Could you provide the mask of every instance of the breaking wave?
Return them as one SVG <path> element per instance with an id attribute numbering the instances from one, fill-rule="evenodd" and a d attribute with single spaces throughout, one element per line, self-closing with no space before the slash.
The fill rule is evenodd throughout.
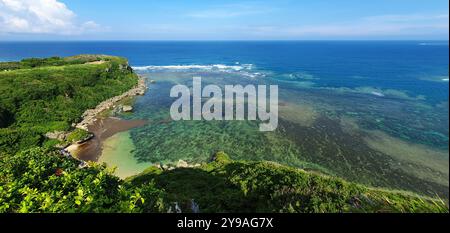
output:
<path id="1" fill-rule="evenodd" d="M 160 70 L 198 70 L 217 71 L 231 71 L 229 70 L 236 71 L 247 70 L 251 70 L 253 66 L 252 64 L 232 65 L 216 64 L 212 64 L 214 65 L 177 65 L 155 66 L 139 66 L 131 67 L 135 70 L 143 71 Z"/>
<path id="2" fill-rule="evenodd" d="M 167 65 L 157 66 L 153 65 L 147 66 L 133 66 L 132 68 L 137 71 L 145 72 L 171 71 L 177 72 L 196 71 L 218 72 L 231 73 L 237 73 L 246 77 L 255 78 L 261 76 L 265 76 L 265 74 L 261 72 L 254 72 L 254 64 L 242 64 L 236 63 L 236 65 L 213 64 L 211 65 Z"/>
<path id="3" fill-rule="evenodd" d="M 447 42 L 426 42 L 422 43 L 419 43 L 420 46 L 449 46 L 449 43 Z"/>

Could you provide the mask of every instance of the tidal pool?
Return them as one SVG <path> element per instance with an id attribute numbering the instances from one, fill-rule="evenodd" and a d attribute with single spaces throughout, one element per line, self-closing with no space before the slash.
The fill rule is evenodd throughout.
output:
<path id="1" fill-rule="evenodd" d="M 121 178 L 126 178 L 137 174 L 143 171 L 149 167 L 153 164 L 149 162 L 140 162 L 135 158 L 134 153 L 135 147 L 129 131 L 125 131 L 116 134 L 110 137 L 103 142 L 103 149 L 99 158 L 98 162 L 102 163 L 106 163 L 110 167 L 115 168 L 115 174 Z"/>

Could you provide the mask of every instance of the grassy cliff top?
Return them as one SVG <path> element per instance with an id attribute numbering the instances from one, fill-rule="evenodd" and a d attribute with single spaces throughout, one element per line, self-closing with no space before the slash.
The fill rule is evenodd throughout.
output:
<path id="1" fill-rule="evenodd" d="M 66 58 L 53 57 L 49 58 L 35 58 L 25 59 L 19 62 L 6 62 L 0 63 L 0 154 L 5 153 L 13 154 L 21 150 L 37 146 L 50 145 L 57 143 L 48 140 L 43 136 L 48 132 L 72 130 L 72 124 L 80 121 L 82 113 L 86 110 L 94 107 L 101 102 L 114 96 L 119 95 L 135 86 L 139 80 L 128 65 L 128 61 L 124 58 L 102 55 L 80 55 Z"/>
<path id="2" fill-rule="evenodd" d="M 0 71 L 10 70 L 25 69 L 40 67 L 73 65 L 91 63 L 100 61 L 111 62 L 115 62 L 124 64 L 128 65 L 126 58 L 104 55 L 85 55 L 81 55 L 66 57 L 34 58 L 27 58 L 20 61 L 12 62 L 0 62 Z"/>

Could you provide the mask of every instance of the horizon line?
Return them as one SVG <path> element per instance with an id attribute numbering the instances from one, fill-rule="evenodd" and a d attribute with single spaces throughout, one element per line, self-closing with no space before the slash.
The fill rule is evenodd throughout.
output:
<path id="1" fill-rule="evenodd" d="M 387 42 L 391 41 L 395 42 L 408 41 L 414 42 L 419 41 L 430 41 L 449 42 L 449 39 L 272 39 L 235 39 L 237 40 L 229 39 L 204 39 L 206 40 L 198 39 L 192 39 L 194 40 L 186 39 L 160 39 L 156 40 L 152 39 L 127 39 L 123 40 L 119 39 L 96 39 L 66 40 L 61 40 L 55 39 L 57 40 L 0 40 L 0 44 L 2 42 L 311 42 L 318 41 L 316 42 L 326 41 L 330 42 L 337 41 L 335 42 L 343 41 L 341 42 L 350 41 L 369 41 L 381 42 L 385 41 Z"/>

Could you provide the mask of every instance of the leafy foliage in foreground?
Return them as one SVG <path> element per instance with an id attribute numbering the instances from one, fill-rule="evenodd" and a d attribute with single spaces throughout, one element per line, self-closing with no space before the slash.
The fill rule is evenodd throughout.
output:
<path id="1" fill-rule="evenodd" d="M 72 124 L 79 121 L 82 114 L 86 109 L 92 108 L 102 101 L 125 92 L 137 84 L 137 77 L 128 66 L 127 61 L 122 58 L 105 56 L 85 55 L 65 58 L 27 59 L 17 63 L 19 68 L 0 72 L 0 153 L 13 154 L 21 150 L 37 146 L 45 145 L 47 140 L 43 135 L 48 132 L 70 130 Z M 0 63 L 0 67 L 11 66 L 11 63 Z"/>
<path id="2" fill-rule="evenodd" d="M 57 151 L 35 148 L 1 159 L 0 168 L 0 212 L 165 212 L 176 201 L 184 212 L 191 212 L 192 199 L 199 204 L 201 212 L 448 212 L 448 207 L 441 201 L 410 195 L 371 189 L 335 178 L 331 178 L 268 162 L 238 162 L 229 160 L 227 155 L 219 152 L 214 161 L 199 168 L 179 168 L 165 172 L 153 166 L 142 174 L 123 182 L 103 165 L 92 163 L 86 168 L 79 168 L 79 161 L 59 155 Z"/>
<path id="3" fill-rule="evenodd" d="M 79 168 L 80 161 L 60 156 L 57 152 L 38 148 L 18 153 L 14 156 L 3 158 L 0 165 L 0 212 L 19 212 L 23 213 L 36 212 L 142 212 L 157 212 L 163 209 L 162 200 L 163 192 L 150 183 L 140 186 L 125 188 L 122 181 L 117 177 L 113 176 L 110 171 L 104 166 L 92 163 L 90 167 L 84 168 Z"/>

